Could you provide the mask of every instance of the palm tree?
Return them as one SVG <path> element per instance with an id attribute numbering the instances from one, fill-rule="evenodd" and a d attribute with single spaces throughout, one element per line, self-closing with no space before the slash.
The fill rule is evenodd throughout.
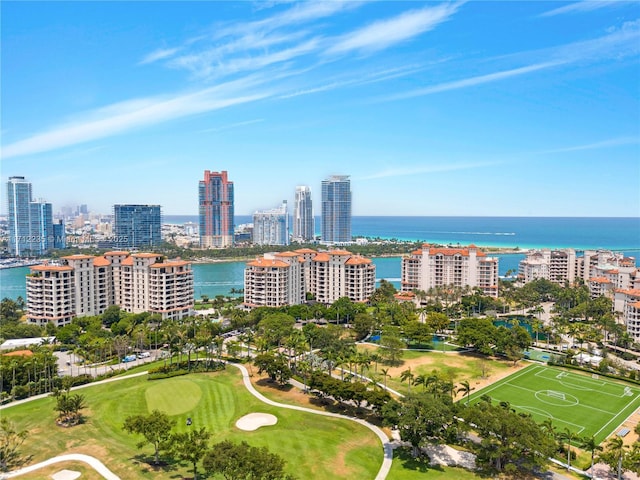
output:
<path id="1" fill-rule="evenodd" d="M 563 432 L 561 434 L 561 439 L 566 440 L 567 446 L 567 467 L 568 471 L 570 469 L 571 449 L 571 441 L 576 438 L 575 437 L 575 433 L 568 428 L 565 428 Z"/>
<path id="2" fill-rule="evenodd" d="M 595 451 L 602 451 L 603 449 L 595 440 L 594 436 L 588 437 L 589 436 L 582 438 L 581 446 L 587 450 L 591 452 L 591 474 L 593 477 L 593 471 L 595 456 Z"/>
<path id="3" fill-rule="evenodd" d="M 626 452 L 625 451 L 627 447 L 624 443 L 622 437 L 616 436 L 610 438 L 607 444 L 606 454 L 610 456 L 613 464 L 617 464 L 617 479 L 620 480 L 622 476 L 622 463 Z M 610 466 L 614 466 L 611 463 Z"/>
<path id="4" fill-rule="evenodd" d="M 402 372 L 400 378 L 401 382 L 408 381 L 409 390 L 409 394 L 411 391 L 411 386 L 413 383 L 414 379 L 414 375 L 411 371 L 411 370 L 410 366 L 408 369 Z"/>
<path id="5" fill-rule="evenodd" d="M 458 388 L 456 392 L 459 393 L 463 393 L 463 395 L 466 395 L 467 399 L 466 405 L 468 406 L 469 404 L 469 396 L 471 391 L 475 390 L 475 388 L 470 386 L 469 381 L 465 380 L 460 383 L 460 387 Z"/>
<path id="6" fill-rule="evenodd" d="M 387 388 L 387 378 L 388 376 L 389 368 L 383 368 L 382 367 L 381 372 L 384 378 L 384 385 L 385 391 Z"/>

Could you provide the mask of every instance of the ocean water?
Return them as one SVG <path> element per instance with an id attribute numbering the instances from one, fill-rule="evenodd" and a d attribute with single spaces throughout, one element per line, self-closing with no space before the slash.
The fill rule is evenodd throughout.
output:
<path id="1" fill-rule="evenodd" d="M 583 249 L 601 248 L 623 252 L 627 256 L 635 256 L 637 265 L 640 258 L 640 218 L 520 218 L 498 217 L 353 217 L 352 235 L 466 245 L 472 243 L 481 246 L 492 246 L 530 248 L 559 248 L 570 247 L 578 250 Z M 212 264 L 193 264 L 196 299 L 206 294 L 210 297 L 229 294 L 232 288 L 243 289 L 243 275 L 245 262 L 221 262 Z M 26 298 L 25 276 L 30 270 L 25 267 L 0 270 L 0 298 L 8 297 L 14 299 L 20 296 Z M 399 257 L 375 258 L 377 279 L 386 279 L 399 287 L 401 266 Z M 499 275 L 504 276 L 508 270 L 517 270 L 519 262 L 524 258 L 524 254 L 501 254 L 495 256 L 499 257 Z M 164 221 L 170 223 L 198 222 L 197 216 L 165 216 Z M 251 223 L 251 216 L 236 216 L 236 224 Z"/>
<path id="2" fill-rule="evenodd" d="M 390 217 L 356 216 L 352 218 L 352 235 L 414 241 L 420 241 L 444 244 L 454 244 L 522 248 L 546 248 L 605 249 L 621 251 L 640 251 L 640 217 L 626 218 L 581 218 L 543 217 Z M 166 223 L 198 222 L 198 216 L 172 216 L 168 215 L 163 218 Z M 252 222 L 252 216 L 236 216 L 235 221 L 236 225 Z M 316 217 L 316 230 L 321 225 L 320 217 Z"/>

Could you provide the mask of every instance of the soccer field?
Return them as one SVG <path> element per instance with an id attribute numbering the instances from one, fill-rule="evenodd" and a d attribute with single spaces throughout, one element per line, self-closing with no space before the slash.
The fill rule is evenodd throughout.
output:
<path id="1" fill-rule="evenodd" d="M 496 402 L 507 401 L 518 411 L 530 413 L 538 423 L 551 419 L 556 428 L 561 431 L 567 428 L 582 437 L 594 436 L 597 442 L 601 442 L 640 406 L 640 388 L 616 382 L 597 375 L 584 375 L 546 366 L 532 365 L 474 393 L 470 398 L 471 403 L 478 400 L 481 395 L 488 395 Z"/>

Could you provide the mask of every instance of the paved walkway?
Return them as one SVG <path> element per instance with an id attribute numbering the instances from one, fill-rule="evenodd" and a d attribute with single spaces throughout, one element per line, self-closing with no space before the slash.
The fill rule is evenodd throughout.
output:
<path id="1" fill-rule="evenodd" d="M 251 382 L 248 370 L 241 364 L 230 363 L 228 364 L 241 370 L 244 384 L 251 394 L 263 402 L 276 407 L 290 409 L 330 417 L 344 419 L 356 422 L 368 428 L 376 434 L 382 443 L 384 451 L 384 457 L 382 465 L 374 480 L 385 480 L 391 468 L 393 456 L 393 450 L 391 442 L 385 433 L 378 427 L 358 418 L 330 412 L 316 410 L 304 407 L 284 404 L 276 402 L 267 398 L 257 391 Z"/>
<path id="2" fill-rule="evenodd" d="M 120 480 L 120 478 L 108 469 L 104 464 L 94 457 L 82 454 L 68 454 L 51 458 L 42 462 L 11 472 L 4 474 L 0 474 L 0 479 L 8 479 L 32 472 L 39 469 L 56 463 L 73 461 L 86 463 L 94 469 L 104 478 L 108 480 Z"/>

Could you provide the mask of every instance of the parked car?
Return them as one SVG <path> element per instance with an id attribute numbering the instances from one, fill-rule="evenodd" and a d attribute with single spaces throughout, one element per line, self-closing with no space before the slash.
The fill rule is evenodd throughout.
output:
<path id="1" fill-rule="evenodd" d="M 148 352 L 142 352 L 138 354 L 138 358 L 142 359 L 144 358 L 148 358 L 150 357 L 150 353 Z"/>

